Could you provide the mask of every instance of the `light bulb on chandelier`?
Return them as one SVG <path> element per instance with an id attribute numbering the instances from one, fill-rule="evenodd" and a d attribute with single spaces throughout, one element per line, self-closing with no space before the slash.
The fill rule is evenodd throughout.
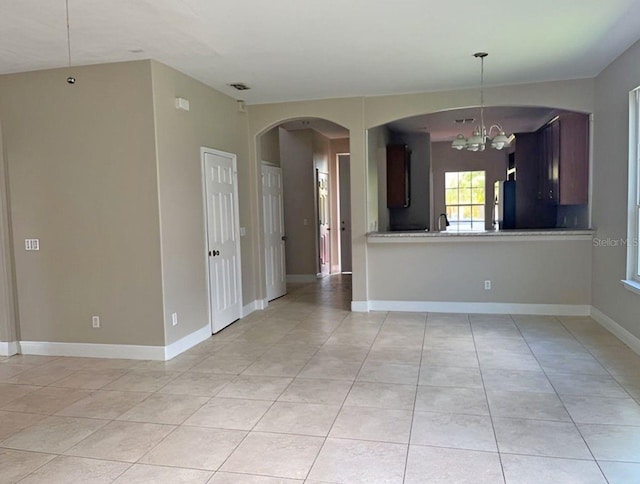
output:
<path id="1" fill-rule="evenodd" d="M 487 129 L 484 123 L 484 58 L 489 55 L 484 52 L 473 53 L 474 57 L 479 58 L 481 62 L 480 97 L 480 125 L 476 126 L 471 137 L 467 138 L 462 134 L 458 134 L 452 143 L 451 148 L 458 150 L 466 150 L 475 152 L 480 151 L 484 151 L 488 141 L 493 149 L 500 150 L 510 147 L 511 142 L 514 138 L 513 134 L 507 137 L 501 125 L 497 124 L 492 125 Z M 491 139 L 491 134 L 494 130 L 498 133 Z"/>

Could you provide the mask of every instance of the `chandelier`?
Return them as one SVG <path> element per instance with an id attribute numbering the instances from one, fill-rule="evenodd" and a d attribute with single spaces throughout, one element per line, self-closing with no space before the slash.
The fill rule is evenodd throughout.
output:
<path id="1" fill-rule="evenodd" d="M 456 138 L 452 143 L 452 148 L 458 150 L 466 149 L 470 151 L 484 151 L 487 143 L 490 143 L 491 147 L 498 150 L 509 147 L 514 135 L 512 135 L 508 138 L 500 124 L 493 124 L 487 129 L 484 123 L 484 58 L 489 55 L 484 52 L 479 52 L 472 55 L 480 59 L 481 63 L 480 92 L 480 125 L 476 126 L 471 137 L 467 138 L 462 134 L 458 134 Z M 494 130 L 498 133 L 491 139 L 491 135 Z"/>

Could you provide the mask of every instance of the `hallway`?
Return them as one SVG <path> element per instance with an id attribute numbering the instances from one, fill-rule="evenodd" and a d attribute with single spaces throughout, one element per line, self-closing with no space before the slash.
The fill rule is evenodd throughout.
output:
<path id="1" fill-rule="evenodd" d="M 36 483 L 84 481 L 130 483 L 420 483 L 627 483 L 640 481 L 640 357 L 589 318 L 425 313 L 350 313 L 350 276 L 336 275 L 308 284 L 289 285 L 289 294 L 169 362 L 23 356 L 0 358 L 0 482 Z"/>

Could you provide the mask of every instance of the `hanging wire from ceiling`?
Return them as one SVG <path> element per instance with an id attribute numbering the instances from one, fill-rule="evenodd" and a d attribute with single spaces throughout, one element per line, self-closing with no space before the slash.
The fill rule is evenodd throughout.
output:
<path id="1" fill-rule="evenodd" d="M 65 0 L 66 14 L 66 21 L 67 43 L 68 65 L 69 69 L 71 66 L 71 46 L 70 33 L 69 10 L 69 1 Z M 67 83 L 72 85 L 76 83 L 76 77 L 70 76 L 66 79 Z"/>

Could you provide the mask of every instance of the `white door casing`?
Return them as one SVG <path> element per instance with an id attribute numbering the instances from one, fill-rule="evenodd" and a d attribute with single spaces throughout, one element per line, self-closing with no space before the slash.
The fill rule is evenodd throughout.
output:
<path id="1" fill-rule="evenodd" d="M 239 224 L 239 217 L 236 155 L 207 148 L 202 148 L 205 207 L 206 238 L 210 317 L 212 333 L 216 333 L 242 316 L 242 293 Z"/>
<path id="2" fill-rule="evenodd" d="M 331 270 L 331 259 L 330 222 L 330 198 L 329 177 L 328 173 L 321 172 L 317 171 L 317 185 L 318 207 L 319 246 L 319 257 L 320 273 L 323 277 L 329 275 Z"/>
<path id="3" fill-rule="evenodd" d="M 270 301 L 286 294 L 286 273 L 285 242 L 283 202 L 282 168 L 263 163 L 262 170 L 263 210 L 266 292 L 267 300 Z"/>
<path id="4" fill-rule="evenodd" d="M 341 272 L 352 272 L 352 246 L 351 223 L 350 183 L 350 156 L 346 154 L 344 155 L 338 155 L 339 187 L 339 215 L 341 223 L 340 226 L 340 258 Z"/>

